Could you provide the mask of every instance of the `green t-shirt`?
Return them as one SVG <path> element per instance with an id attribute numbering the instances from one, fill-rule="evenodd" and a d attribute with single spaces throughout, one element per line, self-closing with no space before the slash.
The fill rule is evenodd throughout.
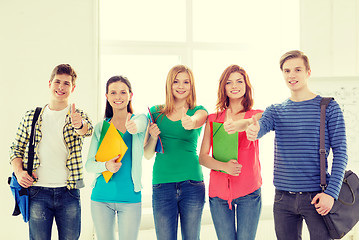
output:
<path id="1" fill-rule="evenodd" d="M 164 115 L 159 113 L 158 106 L 153 106 L 150 110 L 152 115 L 161 132 L 160 137 L 162 141 L 164 153 L 156 153 L 153 169 L 153 184 L 179 182 L 188 180 L 201 181 L 203 180 L 203 175 L 201 167 L 198 160 L 197 149 L 197 144 L 201 131 L 202 127 L 190 130 L 185 130 L 181 124 L 181 120 L 175 121 L 170 120 Z M 202 106 L 197 106 L 193 109 L 187 110 L 187 115 L 193 116 L 197 110 L 207 110 Z"/>

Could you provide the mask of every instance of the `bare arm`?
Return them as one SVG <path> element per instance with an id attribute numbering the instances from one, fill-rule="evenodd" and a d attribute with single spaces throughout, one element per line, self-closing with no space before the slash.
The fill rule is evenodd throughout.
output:
<path id="1" fill-rule="evenodd" d="M 241 171 L 241 169 L 242 165 L 239 164 L 237 160 L 233 159 L 228 162 L 224 162 L 218 161 L 209 155 L 210 151 L 210 145 L 211 133 L 210 129 L 209 122 L 207 121 L 202 142 L 201 148 L 199 156 L 199 163 L 204 166 L 210 169 L 217 170 L 225 171 L 227 173 L 234 176 L 238 176 Z"/>
<path id="2" fill-rule="evenodd" d="M 150 159 L 154 156 L 155 152 L 155 149 L 157 142 L 159 134 L 161 133 L 156 123 L 151 123 L 148 128 L 147 130 L 145 143 L 144 150 L 144 157 L 149 160 Z"/>
<path id="3" fill-rule="evenodd" d="M 233 133 L 246 131 L 249 126 L 254 122 L 254 118 L 258 121 L 261 117 L 262 116 L 262 112 L 261 112 L 259 113 L 258 113 L 251 118 L 247 119 L 233 120 L 227 115 L 226 121 L 225 121 L 223 126 L 225 130 L 228 134 L 233 134 Z M 229 110 L 229 108 L 227 111 L 228 114 Z"/>
<path id="4" fill-rule="evenodd" d="M 186 113 L 186 111 L 184 111 L 182 119 L 181 118 L 182 126 L 187 130 L 196 129 L 201 127 L 206 121 L 208 114 L 205 110 L 197 110 L 193 116 L 188 116 Z"/>

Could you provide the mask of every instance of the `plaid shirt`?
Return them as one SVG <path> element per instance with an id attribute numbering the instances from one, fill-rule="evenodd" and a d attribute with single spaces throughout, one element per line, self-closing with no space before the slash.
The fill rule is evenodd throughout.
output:
<path id="1" fill-rule="evenodd" d="M 70 116 L 70 112 L 67 113 L 63 130 L 64 141 L 69 151 L 69 154 L 66 163 L 66 165 L 70 173 L 67 182 L 67 187 L 70 189 L 83 187 L 83 170 L 82 157 L 81 153 L 84 137 L 91 136 L 93 132 L 93 127 L 91 122 L 87 115 L 81 110 L 77 109 L 77 112 L 81 114 L 83 121 L 87 123 L 88 129 L 85 135 L 81 136 L 77 134 L 71 122 Z M 27 169 L 28 156 L 29 146 L 28 142 L 30 137 L 32 120 L 35 112 L 35 110 L 31 110 L 26 112 L 18 128 L 15 140 L 10 148 L 10 162 L 15 158 L 23 158 L 23 165 L 24 169 Z M 34 171 L 39 167 L 40 163 L 38 152 L 38 147 L 42 137 L 41 129 L 43 108 L 39 116 L 39 118 L 35 126 L 35 150 L 33 167 Z"/>

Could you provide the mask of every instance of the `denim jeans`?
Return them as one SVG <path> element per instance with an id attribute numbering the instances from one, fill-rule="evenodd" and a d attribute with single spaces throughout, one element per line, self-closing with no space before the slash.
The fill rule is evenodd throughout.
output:
<path id="1" fill-rule="evenodd" d="M 321 215 L 318 214 L 315 208 L 311 203 L 312 199 L 320 192 L 313 192 L 293 193 L 277 190 L 276 190 L 273 210 L 274 214 L 275 227 L 277 238 L 279 240 L 297 240 L 302 239 L 302 231 L 303 219 L 304 219 L 308 227 L 311 240 L 326 240 L 331 239 L 323 219 Z"/>
<path id="2" fill-rule="evenodd" d="M 117 218 L 118 232 L 119 240 L 136 240 L 138 235 L 140 225 L 141 217 L 141 203 L 111 203 L 91 201 L 91 212 L 96 234 L 98 240 L 115 240 L 115 228 L 116 216 L 117 214 Z"/>
<path id="3" fill-rule="evenodd" d="M 205 187 L 203 181 L 195 181 L 190 180 L 176 183 L 153 184 L 153 195 L 152 199 L 155 227 L 157 238 L 159 240 L 177 240 L 178 218 L 180 218 L 181 231 L 183 240 L 200 240 L 200 230 L 202 213 L 205 200 Z"/>
<path id="4" fill-rule="evenodd" d="M 248 195 L 241 197 L 232 200 L 232 209 L 233 210 L 229 209 L 228 201 L 217 197 L 209 198 L 210 209 L 214 225 L 218 239 L 225 240 L 254 240 L 256 235 L 261 209 L 262 204 L 261 197 L 261 188 Z M 237 226 L 235 226 L 235 217 L 237 217 Z"/>
<path id="5" fill-rule="evenodd" d="M 29 230 L 30 240 L 47 240 L 51 239 L 53 219 L 55 219 L 58 231 L 58 240 L 75 240 L 79 238 L 81 229 L 81 215 L 80 194 L 80 190 L 76 189 L 68 190 L 67 187 L 50 188 L 33 186 L 29 188 L 29 194 L 30 198 L 29 205 L 30 214 L 29 223 Z"/>

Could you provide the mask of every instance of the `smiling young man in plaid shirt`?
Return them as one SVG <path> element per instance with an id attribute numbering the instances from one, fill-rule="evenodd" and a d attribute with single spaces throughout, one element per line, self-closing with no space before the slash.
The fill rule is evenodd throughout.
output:
<path id="1" fill-rule="evenodd" d="M 50 96 L 50 102 L 42 110 L 35 126 L 35 153 L 33 167 L 33 177 L 27 173 L 28 149 L 32 120 L 35 110 L 31 110 L 27 112 L 19 125 L 15 140 L 11 147 L 10 158 L 16 177 L 20 185 L 29 189 L 30 197 L 30 206 L 29 231 L 30 239 L 51 239 L 52 225 L 54 218 L 57 224 L 59 239 L 78 239 L 80 235 L 81 219 L 80 196 L 79 188 L 83 187 L 83 167 L 81 153 L 84 137 L 91 136 L 93 129 L 90 119 L 83 111 L 76 109 L 74 103 L 70 106 L 68 102 L 69 97 L 74 90 L 77 76 L 73 68 L 68 64 L 60 64 L 54 68 L 49 82 Z"/>

